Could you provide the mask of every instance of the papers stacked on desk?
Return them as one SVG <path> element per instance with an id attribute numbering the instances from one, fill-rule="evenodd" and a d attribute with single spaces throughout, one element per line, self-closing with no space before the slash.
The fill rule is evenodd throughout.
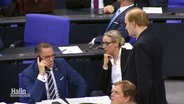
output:
<path id="1" fill-rule="evenodd" d="M 143 7 L 143 10 L 148 14 L 161 14 L 162 12 L 162 7 Z"/>
<path id="2" fill-rule="evenodd" d="M 36 102 L 36 104 L 68 104 L 66 102 L 61 99 L 56 99 L 52 100 L 44 100 L 40 102 Z"/>
<path id="3" fill-rule="evenodd" d="M 129 43 L 126 43 L 122 46 L 120 47 L 125 48 L 128 50 L 132 50 L 133 46 Z"/>
<path id="4" fill-rule="evenodd" d="M 58 47 L 63 54 L 69 54 L 82 53 L 82 50 L 77 46 L 66 46 L 64 47 Z"/>
<path id="5" fill-rule="evenodd" d="M 97 97 L 90 97 L 76 98 L 66 98 L 66 100 L 67 100 L 69 104 L 111 104 L 111 101 L 109 97 L 107 96 L 99 96 Z"/>

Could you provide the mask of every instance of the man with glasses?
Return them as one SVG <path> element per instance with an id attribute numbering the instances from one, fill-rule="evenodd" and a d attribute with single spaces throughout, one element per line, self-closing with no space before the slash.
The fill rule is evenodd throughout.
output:
<path id="1" fill-rule="evenodd" d="M 104 59 L 103 68 L 100 79 L 100 83 L 99 85 L 100 91 L 93 91 L 91 94 L 91 96 L 104 95 L 108 95 L 110 96 L 113 86 L 114 83 L 120 81 L 122 81 L 122 76 L 123 70 L 125 66 L 128 55 L 128 51 L 125 50 L 127 49 L 120 47 L 125 44 L 125 40 L 117 30 L 112 30 L 105 32 L 101 43 L 105 53 L 104 54 Z"/>
<path id="2" fill-rule="evenodd" d="M 87 86 L 86 82 L 85 81 L 73 68 L 68 65 L 66 61 L 62 58 L 56 59 L 54 57 L 54 51 L 51 45 L 47 43 L 39 43 L 35 48 L 36 61 L 28 67 L 22 72 L 23 80 L 25 86 L 27 91 L 30 95 L 30 103 L 37 102 L 48 99 L 54 99 L 63 98 L 61 99 L 65 100 L 64 98 L 68 97 L 68 82 L 71 83 L 76 86 L 77 90 L 76 98 L 77 97 L 81 97 L 86 96 Z"/>

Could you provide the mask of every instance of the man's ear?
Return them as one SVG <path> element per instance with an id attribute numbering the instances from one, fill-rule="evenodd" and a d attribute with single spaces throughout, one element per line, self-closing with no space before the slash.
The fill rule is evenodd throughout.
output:
<path id="1" fill-rule="evenodd" d="M 134 22 L 133 20 L 132 24 L 135 28 L 136 25 L 135 20 Z"/>

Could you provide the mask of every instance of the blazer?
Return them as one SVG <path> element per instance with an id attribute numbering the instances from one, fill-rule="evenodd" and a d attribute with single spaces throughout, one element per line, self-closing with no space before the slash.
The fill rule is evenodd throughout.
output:
<path id="1" fill-rule="evenodd" d="M 139 104 L 167 104 L 166 100 L 165 91 L 165 87 L 163 77 L 163 51 L 161 43 L 151 30 L 149 26 L 148 28 L 143 31 L 140 35 L 136 41 L 130 54 L 128 59 L 127 64 L 123 73 L 123 80 L 128 80 L 134 83 L 137 88 L 137 95 L 136 99 L 138 103 Z"/>
<path id="2" fill-rule="evenodd" d="M 53 71 L 55 78 L 59 94 L 60 98 L 61 98 L 64 100 L 65 100 L 64 98 L 68 97 L 68 92 L 67 88 L 68 86 L 68 82 L 69 82 L 76 86 L 77 90 L 76 98 L 77 97 L 82 97 L 86 96 L 87 89 L 87 85 L 85 81 L 74 69 L 70 67 L 64 59 L 60 58 L 61 59 L 55 59 L 54 62 Z M 38 102 L 42 100 L 47 100 L 46 93 L 45 83 L 37 79 L 38 73 L 38 66 L 36 62 L 35 62 L 28 67 L 22 72 L 23 80 L 25 86 L 27 91 L 30 95 L 30 101 L 28 102 Z"/>
<path id="3" fill-rule="evenodd" d="M 128 42 L 130 38 L 126 29 L 125 30 L 126 25 L 124 21 L 126 12 L 130 9 L 134 7 L 135 6 L 132 6 L 128 8 L 116 17 L 112 23 L 113 24 L 108 24 L 111 25 L 107 27 L 106 31 L 112 30 L 116 30 L 119 31 L 123 38 L 125 38 L 125 41 Z M 102 35 L 95 37 L 96 39 L 95 38 L 95 43 L 101 43 L 103 36 L 104 35 Z"/>
<path id="4" fill-rule="evenodd" d="M 100 84 L 100 90 L 103 91 L 104 94 L 109 95 L 111 94 L 112 85 L 111 81 L 112 83 L 111 79 L 112 81 L 111 77 L 111 73 L 112 69 L 111 70 L 112 65 L 110 61 L 108 64 L 108 70 L 102 70 L 100 82 L 99 86 Z M 123 71 L 126 64 L 127 59 L 129 54 L 129 50 L 128 52 L 125 48 L 122 48 L 121 54 L 120 58 L 121 57 L 120 61 L 121 67 L 120 65 L 122 74 L 123 75 Z M 123 80 L 123 76 L 122 77 Z"/>

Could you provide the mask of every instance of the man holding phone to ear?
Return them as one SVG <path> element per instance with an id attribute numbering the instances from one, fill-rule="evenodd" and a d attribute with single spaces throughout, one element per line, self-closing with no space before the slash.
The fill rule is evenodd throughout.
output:
<path id="1" fill-rule="evenodd" d="M 63 58 L 55 59 L 54 56 L 54 51 L 51 45 L 47 43 L 39 43 L 35 48 L 35 54 L 37 58 L 35 62 L 28 67 L 22 72 L 23 80 L 25 86 L 27 91 L 30 95 L 30 99 L 29 101 L 30 103 L 37 102 L 48 99 L 57 99 L 62 98 L 64 101 L 68 94 L 67 88 L 68 86 L 68 82 L 71 83 L 76 86 L 77 90 L 76 98 L 77 97 L 82 97 L 86 96 L 87 86 L 86 82 L 85 81 L 81 76 L 81 75 L 76 72 L 73 68 L 71 68 Z"/>

